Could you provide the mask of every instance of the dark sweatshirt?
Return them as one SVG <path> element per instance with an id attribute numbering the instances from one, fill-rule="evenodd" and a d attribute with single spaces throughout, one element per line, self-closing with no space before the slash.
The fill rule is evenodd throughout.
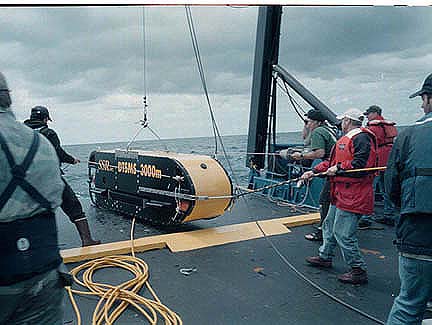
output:
<path id="1" fill-rule="evenodd" d="M 47 138 L 51 142 L 55 149 L 60 163 L 65 163 L 74 164 L 75 158 L 67 153 L 61 146 L 60 140 L 55 131 L 49 128 L 44 122 L 39 120 L 27 119 L 24 124 L 33 129 L 37 130 Z"/>

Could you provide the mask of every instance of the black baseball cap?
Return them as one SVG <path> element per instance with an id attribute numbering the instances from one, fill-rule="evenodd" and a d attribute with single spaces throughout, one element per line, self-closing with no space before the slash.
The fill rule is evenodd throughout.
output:
<path id="1" fill-rule="evenodd" d="M 311 109 L 304 115 L 307 117 L 311 120 L 313 120 L 317 121 L 322 122 L 326 120 L 326 118 L 322 113 L 321 111 L 315 109 Z"/>
<path id="2" fill-rule="evenodd" d="M 366 115 L 368 115 L 370 113 L 378 113 L 380 116 L 382 112 L 382 110 L 379 106 L 375 105 L 370 106 L 363 114 Z"/>
<path id="3" fill-rule="evenodd" d="M 46 118 L 48 118 L 49 121 L 53 121 L 52 120 L 50 117 L 49 112 L 47 108 L 43 106 L 36 106 L 31 109 L 31 114 L 30 118 L 33 119 L 42 120 Z"/>
<path id="4" fill-rule="evenodd" d="M 424 94 L 432 94 L 432 74 L 430 74 L 425 80 L 421 89 L 418 91 L 409 96 L 409 98 L 412 98 L 417 96 L 421 96 Z"/>

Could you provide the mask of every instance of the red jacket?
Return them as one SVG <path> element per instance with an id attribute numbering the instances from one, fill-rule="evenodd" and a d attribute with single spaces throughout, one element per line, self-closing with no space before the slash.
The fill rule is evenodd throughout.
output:
<path id="1" fill-rule="evenodd" d="M 394 139 L 397 135 L 397 130 L 395 126 L 395 122 L 385 120 L 382 116 L 378 116 L 377 118 L 373 120 L 368 122 L 367 127 L 375 134 L 377 142 L 378 150 L 377 152 L 378 156 L 378 167 L 386 166 L 390 153 L 392 149 Z"/>
<path id="2" fill-rule="evenodd" d="M 374 135 L 370 130 L 363 128 L 357 128 L 352 130 L 338 140 L 331 152 L 330 161 L 324 161 L 313 169 L 317 172 L 321 172 L 325 171 L 331 166 L 338 164 L 341 170 L 346 170 L 358 168 L 364 168 L 375 167 L 377 159 L 376 148 L 376 140 Z M 330 177 L 331 195 L 331 203 L 342 210 L 360 214 L 369 215 L 373 213 L 374 209 L 374 194 L 373 185 L 374 173 L 354 173 L 351 175 Z M 364 159 L 366 163 L 362 166 L 353 166 L 352 163 L 356 160 L 358 161 L 359 152 L 355 152 L 353 140 L 361 133 L 365 133 L 369 135 L 370 147 L 370 151 L 368 157 Z"/>

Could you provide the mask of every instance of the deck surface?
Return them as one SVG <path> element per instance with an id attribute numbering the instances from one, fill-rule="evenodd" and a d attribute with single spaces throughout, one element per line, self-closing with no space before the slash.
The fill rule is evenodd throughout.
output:
<path id="1" fill-rule="evenodd" d="M 290 233 L 183 252 L 172 253 L 168 248 L 150 251 L 138 254 L 150 267 L 150 283 L 164 304 L 179 314 L 185 324 L 374 324 L 374 322 L 329 299 L 296 275 L 272 248 L 271 243 L 302 273 L 334 295 L 381 320 L 385 320 L 399 288 L 397 269 L 397 253 L 392 243 L 394 228 L 382 226 L 382 230 L 359 230 L 359 238 L 369 270 L 369 285 L 356 286 L 339 283 L 336 278 L 338 274 L 347 271 L 339 253 L 335 258 L 333 270 L 321 270 L 307 266 L 304 260 L 306 256 L 317 255 L 318 243 L 304 240 L 304 235 L 314 229 L 312 225 L 290 228 Z M 175 229 L 156 229 L 139 223 L 135 233 L 136 237 L 200 229 L 287 216 L 293 213 L 286 207 L 279 207 L 262 197 L 239 202 L 231 212 L 213 220 L 201 221 Z M 129 239 L 130 220 L 105 211 L 97 211 L 93 208 L 88 208 L 90 221 L 93 225 L 96 236 L 105 242 Z M 97 298 L 79 297 L 78 302 L 84 324 L 91 324 L 91 315 L 97 302 Z M 96 275 L 97 280 L 114 284 L 129 278 L 125 271 L 103 270 Z M 146 323 L 143 317 L 131 308 L 120 317 L 117 324 L 137 324 Z M 79 242 L 75 239 L 71 240 L 69 226 L 60 230 L 60 238 L 64 248 L 77 246 Z M 75 324 L 75 315 L 66 296 L 65 324 Z M 183 268 L 197 268 L 188 277 L 179 271 Z M 79 264 L 71 263 L 67 266 L 71 268 Z M 142 295 L 148 296 L 144 289 Z"/>

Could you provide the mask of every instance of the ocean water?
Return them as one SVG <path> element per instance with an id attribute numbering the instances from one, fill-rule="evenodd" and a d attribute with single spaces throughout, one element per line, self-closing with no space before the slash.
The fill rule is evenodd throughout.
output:
<path id="1" fill-rule="evenodd" d="M 87 181 L 87 175 L 88 171 L 86 162 L 91 151 L 98 149 L 106 150 L 117 149 L 125 149 L 128 142 L 120 142 L 118 143 L 110 143 L 88 144 L 64 146 L 65 150 L 72 155 L 80 159 L 82 163 L 75 165 L 71 165 L 63 164 L 62 169 L 64 170 L 66 179 L 73 189 L 84 199 L 89 199 Z M 225 157 L 219 143 L 217 158 L 226 169 L 232 178 L 236 178 L 241 185 L 246 185 L 249 170 L 246 166 L 247 140 L 247 135 L 237 135 L 222 137 L 222 141 L 228 157 Z M 173 139 L 165 140 L 153 140 L 139 141 L 135 142 L 131 145 L 131 149 L 154 150 L 167 150 L 180 153 L 186 153 L 210 155 L 214 155 L 215 147 L 215 142 L 213 137 L 201 137 L 199 138 Z M 277 143 L 302 143 L 301 132 L 280 133 L 277 138 Z"/>
<path id="2" fill-rule="evenodd" d="M 93 150 L 102 149 L 126 149 L 127 142 L 108 143 L 73 145 L 64 146 L 65 150 L 75 157 L 81 160 L 81 164 L 73 165 L 63 164 L 62 168 L 65 173 L 64 177 L 75 192 L 83 205 L 83 209 L 87 216 L 93 232 L 96 238 L 115 240 L 124 240 L 129 238 L 130 220 L 126 219 L 106 210 L 99 210 L 91 204 L 88 188 L 88 171 L 87 162 L 89 155 Z M 249 171 L 246 165 L 247 141 L 247 135 L 225 136 L 222 140 L 228 157 L 223 156 L 220 144 L 218 144 L 218 153 L 217 157 L 235 183 L 243 186 L 247 184 Z M 215 143 L 213 137 L 196 138 L 138 141 L 131 145 L 131 149 L 154 150 L 167 150 L 180 153 L 189 153 L 209 155 L 213 155 L 215 150 Z M 74 226 L 59 208 L 57 215 L 57 221 L 59 233 L 59 244 L 61 249 L 80 246 L 80 241 Z M 302 143 L 301 132 L 292 132 L 288 133 L 282 133 L 277 136 L 277 143 Z M 156 233 L 154 229 L 139 223 L 136 227 L 136 235 Z"/>

